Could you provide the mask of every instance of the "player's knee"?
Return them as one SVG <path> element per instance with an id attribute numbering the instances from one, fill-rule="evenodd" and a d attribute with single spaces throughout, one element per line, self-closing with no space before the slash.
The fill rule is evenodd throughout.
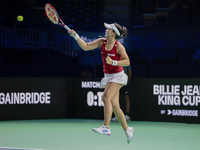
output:
<path id="1" fill-rule="evenodd" d="M 119 105 L 114 105 L 112 104 L 113 111 L 115 112 L 119 109 L 120 109 Z"/>
<path id="2" fill-rule="evenodd" d="M 104 95 L 102 97 L 104 104 L 110 102 L 108 96 Z"/>

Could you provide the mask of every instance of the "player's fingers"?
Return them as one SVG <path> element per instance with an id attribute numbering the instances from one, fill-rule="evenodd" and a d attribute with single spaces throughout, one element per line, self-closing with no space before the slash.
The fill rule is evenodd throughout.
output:
<path id="1" fill-rule="evenodd" d="M 106 63 L 108 60 L 108 55 L 106 58 Z"/>
<path id="2" fill-rule="evenodd" d="M 107 64 L 111 64 L 112 60 L 108 55 L 106 58 L 106 62 Z"/>
<path id="3" fill-rule="evenodd" d="M 107 59 L 107 61 L 111 62 L 109 61 L 113 61 L 112 60 L 108 55 L 106 59 Z"/>
<path id="4" fill-rule="evenodd" d="M 109 60 L 111 58 L 108 56 L 105 58 Z"/>
<path id="5" fill-rule="evenodd" d="M 73 30 L 71 30 L 67 32 L 72 36 L 73 36 L 77 33 Z"/>
<path id="6" fill-rule="evenodd" d="M 75 36 L 76 32 L 75 31 L 71 34 L 74 36 Z"/>
<path id="7" fill-rule="evenodd" d="M 105 63 L 110 64 L 108 62 Z"/>
<path id="8" fill-rule="evenodd" d="M 70 35 L 73 31 L 74 30 L 69 30 L 68 32 Z"/>

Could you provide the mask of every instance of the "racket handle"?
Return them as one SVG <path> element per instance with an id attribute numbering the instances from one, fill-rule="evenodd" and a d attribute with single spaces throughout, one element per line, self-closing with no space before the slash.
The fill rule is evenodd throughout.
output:
<path id="1" fill-rule="evenodd" d="M 69 31 L 71 30 L 68 26 L 64 25 L 64 28 Z"/>

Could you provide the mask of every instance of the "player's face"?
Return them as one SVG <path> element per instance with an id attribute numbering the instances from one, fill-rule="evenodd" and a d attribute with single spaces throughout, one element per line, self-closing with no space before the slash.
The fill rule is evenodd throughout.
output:
<path id="1" fill-rule="evenodd" d="M 108 28 L 105 30 L 105 37 L 110 37 L 113 31 L 112 29 Z"/>

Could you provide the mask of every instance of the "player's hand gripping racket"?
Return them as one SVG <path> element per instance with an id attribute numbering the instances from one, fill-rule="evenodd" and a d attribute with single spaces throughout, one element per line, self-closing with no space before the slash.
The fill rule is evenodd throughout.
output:
<path id="1" fill-rule="evenodd" d="M 47 16 L 50 20 L 51 22 L 55 24 L 62 25 L 66 30 L 70 31 L 71 29 L 66 25 L 65 24 L 61 19 L 58 14 L 56 10 L 55 9 L 51 4 L 47 3 L 45 6 L 45 12 Z"/>

